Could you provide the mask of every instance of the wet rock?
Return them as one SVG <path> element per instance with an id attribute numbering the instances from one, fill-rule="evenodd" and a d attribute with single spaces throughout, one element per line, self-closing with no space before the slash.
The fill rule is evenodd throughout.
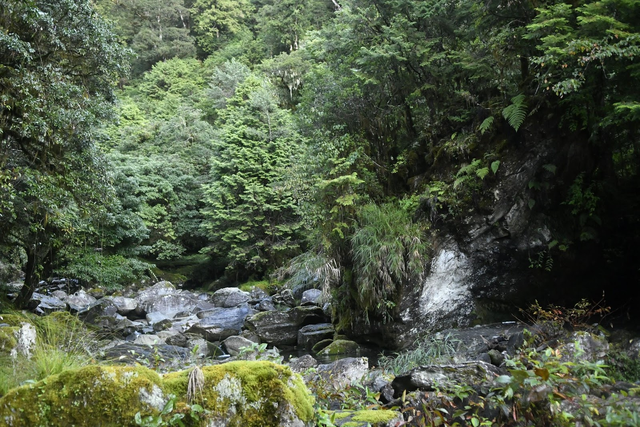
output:
<path id="1" fill-rule="evenodd" d="M 319 324 L 315 324 L 304 326 L 298 331 L 297 344 L 299 348 L 303 348 L 310 351 L 317 343 L 323 340 L 332 338 L 335 332 L 332 323 L 321 323 Z"/>
<path id="2" fill-rule="evenodd" d="M 106 325 L 117 322 L 117 306 L 111 301 L 107 299 L 101 299 L 92 304 L 86 309 L 78 314 L 80 319 L 87 323 L 95 325 Z"/>
<path id="3" fill-rule="evenodd" d="M 200 302 L 192 294 L 185 292 L 179 293 L 172 293 L 164 295 L 150 296 L 143 301 L 139 303 L 139 307 L 146 313 L 155 312 L 161 313 L 170 318 L 174 317 L 177 313 L 184 312 L 189 312 L 196 308 Z"/>
<path id="4" fill-rule="evenodd" d="M 36 307 L 35 312 L 41 314 L 47 314 L 56 311 L 65 311 L 67 307 L 65 302 L 53 296 L 36 293 L 34 291 L 31 301 Z"/>

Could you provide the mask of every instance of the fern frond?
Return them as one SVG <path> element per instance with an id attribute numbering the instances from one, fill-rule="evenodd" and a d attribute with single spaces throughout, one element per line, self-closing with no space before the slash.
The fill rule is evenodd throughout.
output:
<path id="1" fill-rule="evenodd" d="M 512 104 L 506 107 L 502 111 L 502 115 L 513 128 L 517 131 L 524 121 L 527 115 L 527 108 L 526 97 L 523 93 L 511 98 Z"/>
<path id="2" fill-rule="evenodd" d="M 490 129 L 494 121 L 494 117 L 492 116 L 488 117 L 480 124 L 480 125 L 478 129 L 480 130 L 481 134 L 483 134 L 488 130 Z"/>

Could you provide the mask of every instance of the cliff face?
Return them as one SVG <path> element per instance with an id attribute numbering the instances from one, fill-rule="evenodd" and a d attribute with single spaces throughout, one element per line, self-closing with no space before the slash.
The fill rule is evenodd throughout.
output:
<path id="1" fill-rule="evenodd" d="M 604 171 L 609 160 L 601 155 L 601 149 L 579 138 L 572 141 L 555 132 L 541 130 L 526 132 L 499 152 L 500 164 L 496 173 L 483 181 L 481 190 L 472 197 L 458 216 L 439 219 L 433 201 L 423 200 L 423 214 L 430 217 L 435 225 L 432 236 L 433 250 L 429 273 L 421 283 L 404 284 L 399 293 L 394 322 L 356 322 L 349 333 L 386 346 L 397 348 L 408 345 L 421 333 L 447 328 L 514 319 L 519 311 L 535 301 L 571 306 L 583 298 L 597 301 L 604 297 L 607 304 L 624 311 L 637 297 L 638 268 L 630 250 L 638 241 L 638 228 L 634 209 L 636 196 L 628 190 L 636 186 Z"/>

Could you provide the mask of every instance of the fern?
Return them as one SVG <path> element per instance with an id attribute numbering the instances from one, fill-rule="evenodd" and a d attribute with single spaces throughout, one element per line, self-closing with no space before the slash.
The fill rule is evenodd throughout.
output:
<path id="1" fill-rule="evenodd" d="M 524 121 L 527 115 L 527 107 L 526 98 L 524 94 L 519 94 L 511 99 L 512 104 L 508 106 L 502 110 L 502 115 L 507 121 L 517 132 L 520 127 Z"/>
<path id="2" fill-rule="evenodd" d="M 488 130 L 490 129 L 494 121 L 494 117 L 493 116 L 489 116 L 481 123 L 478 129 L 480 130 L 481 134 L 483 134 Z"/>

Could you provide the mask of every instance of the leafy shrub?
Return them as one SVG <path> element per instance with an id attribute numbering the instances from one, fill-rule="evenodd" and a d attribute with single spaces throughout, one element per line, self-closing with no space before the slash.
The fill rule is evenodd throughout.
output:
<path id="1" fill-rule="evenodd" d="M 147 271 L 151 269 L 153 265 L 135 258 L 127 258 L 121 255 L 104 255 L 100 252 L 88 251 L 84 251 L 74 258 L 65 266 L 57 270 L 57 273 L 62 276 L 75 278 L 93 284 L 98 284 L 106 288 L 116 288 L 130 284 L 144 277 Z"/>

